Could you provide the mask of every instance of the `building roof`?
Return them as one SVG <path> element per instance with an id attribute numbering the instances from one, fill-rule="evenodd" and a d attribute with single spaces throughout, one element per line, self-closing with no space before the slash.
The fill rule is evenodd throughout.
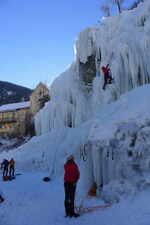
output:
<path id="1" fill-rule="evenodd" d="M 8 104 L 0 106 L 0 112 L 13 111 L 17 110 L 18 109 L 29 108 L 30 106 L 30 101 L 25 101 L 27 102 L 23 102 Z"/>

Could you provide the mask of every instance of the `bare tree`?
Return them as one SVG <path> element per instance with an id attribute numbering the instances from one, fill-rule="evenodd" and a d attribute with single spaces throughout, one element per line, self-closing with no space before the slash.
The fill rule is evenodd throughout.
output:
<path id="1" fill-rule="evenodd" d="M 120 13 L 121 13 L 123 9 L 123 3 L 127 0 L 104 0 L 104 2 L 101 6 L 100 9 L 101 7 L 101 11 L 103 11 L 103 12 L 106 16 L 110 16 L 110 12 L 112 11 L 112 5 L 113 5 L 117 6 L 119 14 Z M 140 0 L 138 1 L 142 1 L 144 0 Z"/>
<path id="2" fill-rule="evenodd" d="M 117 7 L 120 14 L 122 11 L 122 4 L 123 4 L 125 0 L 109 0 L 113 3 L 111 4 L 117 5 Z"/>
<path id="3" fill-rule="evenodd" d="M 110 15 L 110 7 L 108 5 L 104 4 L 105 5 L 100 6 L 101 11 L 103 12 L 105 16 L 109 17 Z"/>

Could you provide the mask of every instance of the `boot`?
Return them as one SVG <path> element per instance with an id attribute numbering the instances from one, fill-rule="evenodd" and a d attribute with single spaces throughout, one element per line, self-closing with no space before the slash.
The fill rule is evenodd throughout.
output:
<path id="1" fill-rule="evenodd" d="M 74 204 L 70 204 L 70 217 L 79 217 L 80 215 L 74 212 Z"/>
<path id="2" fill-rule="evenodd" d="M 73 215 L 73 217 L 79 217 L 80 215 L 79 214 L 74 212 Z"/>
<path id="3" fill-rule="evenodd" d="M 65 213 L 66 213 L 65 217 L 71 216 L 70 215 L 70 204 L 69 203 L 65 201 L 64 203 L 65 209 Z"/>

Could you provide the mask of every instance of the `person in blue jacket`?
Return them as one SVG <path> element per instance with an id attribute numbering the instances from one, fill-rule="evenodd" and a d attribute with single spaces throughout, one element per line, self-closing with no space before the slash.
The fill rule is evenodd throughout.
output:
<path id="1" fill-rule="evenodd" d="M 8 176 L 8 171 L 9 161 L 6 159 L 4 159 L 1 165 L 3 170 L 3 177 L 6 176 Z"/>

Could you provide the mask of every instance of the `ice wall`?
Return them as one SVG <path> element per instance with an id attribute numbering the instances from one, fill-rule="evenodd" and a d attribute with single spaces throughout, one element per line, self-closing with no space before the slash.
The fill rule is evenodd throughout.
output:
<path id="1" fill-rule="evenodd" d="M 76 58 L 77 62 L 81 62 L 85 63 L 89 55 L 95 55 L 96 65 L 98 71 L 100 71 L 100 67 L 109 63 L 112 73 L 112 75 L 115 79 L 115 88 L 119 95 L 135 87 L 149 82 L 150 70 L 150 66 L 148 62 L 150 51 L 149 52 L 150 45 L 150 41 L 149 37 L 150 31 L 150 2 L 145 0 L 145 3 L 139 5 L 137 9 L 130 11 L 125 11 L 120 15 L 108 18 L 102 21 L 97 27 L 89 28 L 84 31 L 80 33 L 76 45 L 77 51 Z"/>
<path id="2" fill-rule="evenodd" d="M 121 200 L 122 195 L 124 197 L 150 186 L 150 118 L 150 84 L 139 87 L 131 91 L 124 94 L 116 101 L 106 105 L 101 109 L 101 113 L 97 115 L 97 119 L 92 119 L 74 128 L 57 128 L 52 130 L 46 134 L 34 137 L 24 145 L 15 150 L 1 153 L 0 156 L 0 162 L 5 158 L 15 157 L 16 163 L 16 171 L 30 170 L 44 170 L 52 179 L 61 175 L 63 183 L 63 168 L 67 155 L 74 154 L 76 161 L 80 168 L 81 176 L 78 185 L 79 200 L 83 199 L 93 182 L 97 184 L 97 190 L 101 192 L 100 196 L 108 202 L 115 202 Z M 104 188 L 101 190 L 101 185 Z"/>
<path id="3" fill-rule="evenodd" d="M 148 124 L 139 123 L 140 116 L 144 114 L 145 119 L 149 118 L 149 113 L 145 114 L 146 107 L 141 106 L 141 112 L 135 110 L 133 106 L 137 105 L 137 99 L 139 100 L 142 93 L 142 88 L 139 95 L 134 96 L 132 104 L 128 105 L 130 100 L 127 101 L 126 97 L 121 98 L 121 95 L 137 87 L 150 83 L 150 66 L 149 62 L 150 54 L 150 1 L 146 0 L 139 7 L 131 11 L 125 11 L 120 15 L 109 17 L 96 26 L 88 28 L 81 32 L 78 37 L 76 42 L 75 59 L 74 63 L 54 81 L 51 87 L 51 101 L 35 116 L 35 124 L 37 135 L 44 134 L 53 130 L 68 127 L 72 130 L 79 128 L 79 135 L 85 128 L 84 126 L 85 122 L 91 125 L 88 127 L 89 135 L 82 143 L 81 147 L 78 135 L 75 142 L 79 143 L 76 151 L 84 154 L 88 157 L 87 161 L 81 164 L 84 183 L 92 182 L 96 182 L 98 187 L 102 185 L 106 187 L 116 180 L 119 184 L 122 192 L 126 189 L 131 190 L 133 185 L 135 188 L 136 181 L 139 185 L 140 172 L 143 178 L 144 171 L 149 171 L 149 162 L 145 159 L 149 155 L 149 151 L 144 149 L 143 158 L 138 159 L 138 155 L 140 151 L 139 144 L 146 134 L 143 135 L 142 127 L 149 130 Z M 106 90 L 102 90 L 103 82 L 103 75 L 101 72 L 101 66 L 110 64 L 111 73 L 114 79 L 114 83 L 106 86 Z M 136 111 L 140 112 L 132 124 L 130 122 L 134 117 Z M 113 131 L 113 125 L 119 121 L 119 125 L 115 127 L 115 131 Z M 111 103 L 120 98 L 120 103 Z M 104 191 L 104 198 L 109 195 L 105 195 L 106 188 Z M 115 197 L 110 195 L 109 200 Z M 144 91 L 150 90 L 148 88 L 143 90 Z M 73 135 L 69 140 L 73 140 Z M 149 145 L 147 141 L 146 149 Z M 143 166 L 146 162 L 147 167 Z M 110 117 L 112 121 L 110 126 Z M 125 122 L 125 117 L 128 118 Z M 133 181 L 132 177 L 136 178 Z"/>
<path id="4" fill-rule="evenodd" d="M 149 140 L 150 136 L 150 122 L 148 119 L 140 123 L 139 121 L 135 120 L 128 122 L 121 123 L 116 125 L 116 129 L 112 130 L 112 137 L 107 138 L 100 138 L 100 137 L 96 140 L 91 139 L 87 144 L 87 151 L 92 155 L 91 159 L 93 164 L 92 168 L 93 174 L 93 180 L 97 185 L 97 190 L 101 191 L 101 196 L 105 201 L 109 202 L 113 202 L 120 201 L 123 196 L 126 197 L 137 192 L 150 187 L 149 179 L 150 167 L 150 144 Z M 103 187 L 103 189 L 100 188 Z"/>
<path id="5" fill-rule="evenodd" d="M 84 122 L 92 118 L 101 111 L 104 105 L 117 99 L 122 94 L 138 86 L 149 83 L 150 79 L 150 66 L 149 62 L 150 54 L 150 41 L 149 37 L 150 33 L 150 1 L 146 1 L 140 4 L 139 7 L 131 11 L 125 11 L 120 15 L 108 18 L 104 20 L 97 26 L 88 28 L 81 32 L 78 37 L 76 42 L 75 61 L 68 69 L 55 80 L 51 87 L 51 101 L 35 116 L 35 124 L 37 135 L 38 135 L 48 132 L 54 128 L 67 127 L 75 127 Z M 100 67 L 109 63 L 112 75 L 114 79 L 114 83 L 106 86 L 106 91 L 102 90 L 103 82 L 103 75 Z"/>

